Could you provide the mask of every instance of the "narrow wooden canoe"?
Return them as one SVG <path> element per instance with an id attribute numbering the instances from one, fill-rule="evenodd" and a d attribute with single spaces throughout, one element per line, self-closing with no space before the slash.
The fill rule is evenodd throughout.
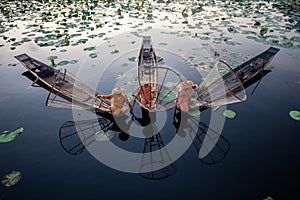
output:
<path id="1" fill-rule="evenodd" d="M 105 113 L 110 112 L 110 101 L 100 98 L 96 98 L 100 93 L 86 85 L 79 80 L 65 69 L 63 70 L 58 70 L 39 61 L 31 57 L 26 54 L 22 54 L 14 57 L 36 78 L 32 85 L 37 84 L 41 85 L 42 84 L 49 88 L 50 92 L 48 96 L 46 104 L 49 106 L 61 108 L 77 108 L 89 110 L 96 112 Z"/>

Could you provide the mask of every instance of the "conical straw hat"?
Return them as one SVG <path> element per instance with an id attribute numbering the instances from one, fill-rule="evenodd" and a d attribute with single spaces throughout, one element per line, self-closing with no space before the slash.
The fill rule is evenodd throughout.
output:
<path id="1" fill-rule="evenodd" d="M 118 88 L 114 88 L 112 91 L 113 94 L 122 94 L 126 92 L 126 90 L 120 87 L 116 87 Z"/>

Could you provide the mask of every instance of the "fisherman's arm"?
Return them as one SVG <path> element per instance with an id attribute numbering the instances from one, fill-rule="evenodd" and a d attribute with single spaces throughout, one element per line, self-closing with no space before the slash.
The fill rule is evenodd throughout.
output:
<path id="1" fill-rule="evenodd" d="M 112 94 L 108 94 L 110 95 L 99 95 L 97 96 L 105 99 L 111 99 L 112 98 Z"/>

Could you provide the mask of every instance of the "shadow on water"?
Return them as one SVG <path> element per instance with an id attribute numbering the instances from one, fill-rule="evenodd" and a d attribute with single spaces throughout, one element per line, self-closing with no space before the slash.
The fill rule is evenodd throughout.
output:
<path id="1" fill-rule="evenodd" d="M 130 136 L 120 130 L 114 122 L 100 116 L 98 119 L 78 121 L 66 121 L 60 128 L 59 133 L 60 143 L 63 149 L 68 153 L 74 155 L 78 155 L 84 152 L 85 148 L 92 144 L 94 141 L 96 143 L 95 134 L 100 131 L 105 131 L 112 130 L 116 136 L 117 134 L 120 141 L 127 141 Z M 163 168 L 159 170 L 150 170 L 150 172 L 144 172 L 144 168 L 148 169 L 154 169 L 156 165 L 159 165 L 166 162 L 171 163 L 171 158 L 165 145 L 165 143 L 154 122 L 144 128 L 141 134 L 145 136 L 144 140 L 140 140 L 144 147 L 140 150 L 142 154 L 141 156 L 140 171 L 139 175 L 144 178 L 154 180 L 164 179 L 176 173 L 176 167 L 173 163 Z M 182 137 L 190 137 L 197 153 L 205 146 L 203 139 L 207 134 L 209 128 L 204 122 L 199 122 L 191 117 L 181 117 L 185 119 L 191 119 L 186 123 L 177 120 L 174 124 L 176 127 L 176 123 L 180 123 L 181 128 L 187 130 L 188 135 L 179 135 Z M 215 148 L 211 151 L 210 151 L 206 157 L 199 159 L 204 163 L 209 165 L 218 163 L 224 160 L 230 149 L 230 142 L 225 137 L 214 131 L 210 131 L 209 140 L 205 143 L 216 142 Z M 111 142 L 118 145 L 114 137 Z M 174 118 L 179 119 L 178 113 L 175 114 Z M 155 151 L 160 153 L 154 155 Z M 177 134 L 181 134 L 178 131 Z M 130 146 L 132 144 L 126 144 Z"/>

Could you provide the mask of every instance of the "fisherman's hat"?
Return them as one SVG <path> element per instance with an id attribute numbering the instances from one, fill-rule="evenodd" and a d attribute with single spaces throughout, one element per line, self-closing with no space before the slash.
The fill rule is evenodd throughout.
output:
<path id="1" fill-rule="evenodd" d="M 114 88 L 112 91 L 113 94 L 123 94 L 127 91 L 126 90 L 120 87 L 116 87 L 118 88 Z"/>

